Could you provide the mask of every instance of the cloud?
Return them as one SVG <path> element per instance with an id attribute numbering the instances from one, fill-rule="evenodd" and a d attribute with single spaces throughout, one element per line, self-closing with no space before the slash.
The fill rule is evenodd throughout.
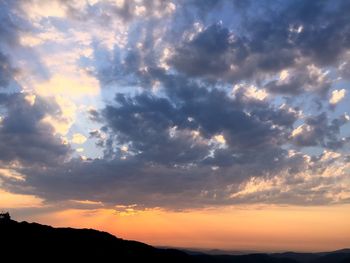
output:
<path id="1" fill-rule="evenodd" d="M 34 191 L 40 191 L 42 196 L 49 200 L 63 200 L 67 199 L 100 201 L 109 204 L 138 204 L 142 206 L 161 206 L 171 208 L 198 206 L 223 203 L 231 204 L 237 202 L 228 198 L 238 185 L 252 176 L 263 177 L 291 167 L 296 171 L 302 169 L 304 161 L 300 156 L 289 157 L 287 151 L 280 147 L 287 138 L 286 130 L 291 130 L 296 117 L 295 113 L 284 108 L 271 107 L 264 101 L 252 99 L 241 100 L 241 96 L 232 97 L 227 93 L 216 89 L 210 90 L 173 75 L 160 75 L 158 80 L 167 85 L 167 97 L 159 97 L 147 92 L 131 96 L 118 94 L 113 104 L 106 106 L 102 113 L 102 118 L 108 138 L 105 145 L 105 154 L 102 159 L 86 160 L 74 159 L 58 166 L 48 167 L 44 170 L 37 167 L 26 169 L 26 182 L 6 180 L 7 189 L 28 194 L 32 192 L 24 186 L 29 184 Z M 99 132 L 92 132 L 92 136 L 100 137 Z M 131 196 L 130 192 L 138 193 Z"/>
<path id="2" fill-rule="evenodd" d="M 345 89 L 337 90 L 338 81 L 346 81 L 348 77 L 349 27 L 349 3 L 345 1 L 285 1 L 281 2 L 219 1 L 53 1 L 54 10 L 48 10 L 48 2 L 33 1 L 1 3 L 0 52 L 0 166 L 1 187 L 13 194 L 36 196 L 47 203 L 63 203 L 68 206 L 111 207 L 118 205 L 176 209 L 244 203 L 262 203 L 311 205 L 349 202 L 348 163 L 348 116 L 343 114 L 340 107 L 322 107 L 328 103 L 334 106 L 341 100 L 347 100 Z M 74 154 L 66 136 L 78 147 Z M 316 110 L 311 104 L 314 100 L 321 106 Z"/>
<path id="3" fill-rule="evenodd" d="M 79 152 L 84 152 L 84 148 L 77 148 L 76 151 Z"/>
<path id="4" fill-rule="evenodd" d="M 212 24 L 197 32 L 187 40 L 186 36 L 175 49 L 175 53 L 169 60 L 172 66 L 191 77 L 204 77 L 212 80 L 239 81 L 271 75 L 290 68 L 295 72 L 288 81 L 272 81 L 267 85 L 272 91 L 282 93 L 297 94 L 311 88 L 326 92 L 330 86 L 329 80 L 318 77 L 319 73 L 314 71 L 311 67 L 320 68 L 331 65 L 336 65 L 349 48 L 349 44 L 346 40 L 348 36 L 348 19 L 345 9 L 349 3 L 345 1 L 336 1 L 332 9 L 324 2 L 320 3 L 297 1 L 287 1 L 281 6 L 274 6 L 274 12 L 270 12 L 263 4 L 255 6 L 247 4 L 237 15 L 240 19 L 239 30 L 230 29 L 221 23 Z M 250 12 L 249 8 L 256 8 L 263 15 L 256 15 Z M 306 69 L 299 66 L 302 60 L 306 65 Z M 328 21 L 324 25 L 322 21 Z"/>
<path id="5" fill-rule="evenodd" d="M 13 9 L 15 9 L 16 3 L 14 3 L 18 1 L 14 1 L 10 2 L 2 2 L 1 5 L 0 17 L 1 23 L 0 31 L 1 41 L 1 45 L 0 43 L 1 48 L 6 47 L 4 46 L 10 45 L 10 46 L 17 43 L 17 38 L 18 32 L 21 28 L 23 21 L 24 20 L 20 19 L 18 15 L 12 13 Z M 13 18 L 14 16 L 16 19 L 15 21 Z"/>
<path id="6" fill-rule="evenodd" d="M 350 196 L 350 192 L 343 186 L 347 185 L 346 181 L 348 165 L 331 164 L 326 168 L 316 170 L 308 170 L 292 175 L 277 176 L 270 178 L 253 177 L 239 186 L 239 190 L 231 195 L 231 197 L 240 203 L 275 203 L 278 199 L 280 203 L 298 205 L 316 205 L 327 204 L 344 203 L 348 202 Z M 334 184 L 334 180 L 339 180 L 340 184 Z M 314 166 L 323 166 L 323 164 Z"/>
<path id="7" fill-rule="evenodd" d="M 23 11 L 29 18 L 29 19 L 38 20 L 50 17 L 56 17 L 61 18 L 66 16 L 66 10 L 64 5 L 57 0 L 51 1 L 41 1 L 33 0 L 31 1 L 22 1 L 21 3 L 21 7 Z"/>
<path id="8" fill-rule="evenodd" d="M 53 98 L 47 97 L 51 100 L 55 102 L 52 102 L 58 105 L 58 114 L 48 114 L 44 117 L 42 121 L 47 124 L 51 126 L 52 126 L 53 129 L 55 134 L 66 135 L 69 131 L 73 123 L 74 125 L 77 108 L 76 104 L 66 97 L 58 95 Z"/>
<path id="9" fill-rule="evenodd" d="M 26 194 L 37 193 L 49 201 L 53 202 L 69 200 L 89 200 L 93 202 L 102 203 L 106 207 L 113 207 L 117 205 L 132 205 L 136 204 L 140 207 L 164 207 L 170 209 L 182 209 L 207 206 L 258 203 L 305 205 L 334 204 L 348 202 L 349 193 L 347 185 L 347 174 L 348 164 L 340 157 L 335 155 L 331 158 L 323 158 L 323 154 L 313 160 L 308 156 L 294 153 L 289 156 L 288 165 L 283 168 L 279 167 L 274 173 L 268 173 L 262 176 L 261 172 L 252 170 L 249 165 L 233 166 L 224 170 L 220 170 L 197 166 L 172 166 L 142 163 L 134 159 L 126 160 L 95 160 L 85 161 L 73 160 L 63 166 L 59 166 L 46 169 L 36 167 L 26 171 L 28 176 L 25 182 L 10 178 L 6 179 L 4 185 L 12 191 Z M 342 183 L 334 184 L 335 180 Z"/>
<path id="10" fill-rule="evenodd" d="M 25 94 L 16 94 L 8 95 L 0 94 L 0 107 L 7 112 L 3 117 L 0 126 L 0 137 L 1 141 L 0 146 L 0 162 L 16 162 L 25 163 L 30 165 L 37 164 L 53 164 L 62 161 L 70 151 L 69 146 L 63 144 L 60 138 L 53 135 L 53 128 L 43 121 L 47 114 L 56 115 L 58 109 L 55 103 L 46 101 L 37 96 L 34 104 L 27 100 Z"/>
<path id="11" fill-rule="evenodd" d="M 73 133 L 73 136 L 71 140 L 72 143 L 78 144 L 82 144 L 88 139 L 85 136 L 79 133 L 75 133 L 74 135 Z"/>
<path id="12" fill-rule="evenodd" d="M 335 105 L 341 101 L 342 100 L 343 100 L 346 94 L 346 90 L 344 89 L 340 89 L 342 90 L 336 90 L 332 91 L 330 99 L 329 98 L 329 103 L 333 105 Z"/>
<path id="13" fill-rule="evenodd" d="M 337 149 L 342 147 L 349 140 L 340 138 L 340 127 L 348 122 L 348 118 L 344 115 L 338 118 L 329 121 L 327 114 L 324 112 L 316 116 L 307 117 L 304 124 L 301 125 L 292 131 L 291 138 L 293 142 L 298 146 L 320 146 L 332 149 Z"/>
<path id="14" fill-rule="evenodd" d="M 0 50 L 0 88 L 6 88 L 10 82 L 11 81 L 13 80 L 13 76 L 15 75 L 16 71 L 11 65 L 9 62 L 9 59 L 3 54 L 2 54 Z"/>
<path id="15" fill-rule="evenodd" d="M 67 11 L 68 17 L 79 20 L 87 20 L 91 19 L 95 22 L 111 22 L 115 16 L 120 19 L 125 23 L 130 22 L 137 18 L 142 17 L 157 19 L 170 15 L 176 10 L 176 5 L 172 2 L 167 2 L 155 0 L 156 1 L 144 1 L 146 2 L 135 1 L 131 1 L 102 1 L 88 2 L 86 3 L 78 1 L 74 2 L 60 1 L 62 5 L 63 4 Z M 101 10 L 105 11 L 104 13 L 96 12 L 96 10 Z"/>
<path id="16" fill-rule="evenodd" d="M 253 86 L 248 86 L 240 84 L 241 85 L 235 85 L 233 89 L 233 94 L 236 96 L 246 97 L 246 99 L 251 100 L 251 99 L 263 101 L 263 100 L 267 99 L 268 95 L 267 91 L 264 89 L 260 89 L 252 85 Z"/>
<path id="17" fill-rule="evenodd" d="M 350 65 L 349 61 L 350 59 L 349 52 L 346 56 L 345 54 L 344 60 L 340 64 L 337 69 L 339 73 L 340 76 L 346 80 L 349 80 L 350 78 Z"/>
<path id="18" fill-rule="evenodd" d="M 230 65 L 234 63 L 236 54 L 235 49 L 238 44 L 234 42 L 233 36 L 227 28 L 223 28 L 220 24 L 214 24 L 207 28 L 203 31 L 198 33 L 195 37 L 188 42 L 183 43 L 183 45 L 177 48 L 175 55 L 170 59 L 170 63 L 177 69 L 190 75 L 197 76 L 201 76 L 205 75 L 212 76 L 223 75 L 230 70 Z M 228 56 L 228 52 L 233 55 Z M 240 56 L 244 56 L 243 52 Z"/>
<path id="19" fill-rule="evenodd" d="M 180 153 L 185 162 L 192 162 L 186 156 L 199 160 L 205 157 L 210 149 L 207 144 L 194 141 L 199 138 L 203 141 L 212 139 L 220 135 L 224 137 L 226 142 L 238 156 L 246 152 L 244 149 L 265 149 L 269 152 L 271 148 L 279 148 L 279 144 L 285 140 L 286 136 L 284 132 L 291 128 L 296 118 L 295 114 L 282 109 L 270 108 L 267 103 L 259 100 L 244 100 L 236 94 L 236 98 L 232 98 L 225 92 L 214 89 L 210 91 L 203 87 L 199 87 L 192 83 L 175 76 L 162 76 L 159 80 L 163 82 L 169 97 L 165 98 L 160 98 L 146 92 L 132 97 L 128 97 L 122 94 L 118 94 L 116 100 L 117 106 L 108 105 L 103 112 L 109 128 L 116 134 L 117 140 L 121 143 L 130 143 L 129 149 L 137 153 L 141 152 L 138 156 L 155 161 L 159 158 L 167 158 L 166 152 L 170 151 L 169 157 L 175 159 Z M 198 132 L 198 136 L 193 138 L 193 132 Z M 232 162 L 236 159 L 232 156 Z"/>
<path id="20" fill-rule="evenodd" d="M 330 88 L 332 83 L 331 79 L 327 76 L 329 72 L 327 71 L 323 71 L 319 68 L 312 64 L 313 65 L 300 65 L 296 66 L 292 69 L 288 70 L 282 70 L 278 80 L 273 80 L 265 84 L 265 88 L 274 93 L 281 94 L 297 95 L 306 92 L 310 92 L 318 94 L 325 96 Z"/>
<path id="21" fill-rule="evenodd" d="M 12 64 L 9 55 L 8 47 L 12 47 L 18 45 L 18 31 L 20 30 L 22 21 L 16 16 L 18 24 L 16 24 L 13 18 L 12 14 L 11 9 L 14 3 L 1 3 L 0 6 L 1 7 L 0 14 L 1 27 L 0 28 L 0 35 L 1 39 L 0 44 L 0 88 L 6 88 L 10 82 L 14 80 L 15 75 L 19 71 Z"/>
<path id="22" fill-rule="evenodd" d="M 1 197 L 2 197 L 0 201 L 0 206 L 4 209 L 28 208 L 42 207 L 43 200 L 32 195 L 22 195 L 10 193 L 2 190 L 0 190 Z"/>

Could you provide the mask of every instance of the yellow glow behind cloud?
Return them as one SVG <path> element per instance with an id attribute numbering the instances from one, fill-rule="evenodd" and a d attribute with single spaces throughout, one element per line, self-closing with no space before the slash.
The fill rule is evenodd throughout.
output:
<path id="1" fill-rule="evenodd" d="M 36 95 L 32 94 L 28 94 L 24 97 L 27 102 L 32 106 L 35 104 L 36 99 Z"/>
<path id="2" fill-rule="evenodd" d="M 72 143 L 78 144 L 82 144 L 88 139 L 85 136 L 79 133 L 75 133 L 74 135 L 73 133 L 72 141 L 71 139 Z"/>
<path id="3" fill-rule="evenodd" d="M 99 95 L 99 88 L 98 81 L 94 78 L 82 72 L 76 72 L 74 77 L 57 74 L 55 75 L 47 81 L 34 84 L 34 89 L 37 94 L 43 97 L 54 97 L 61 110 L 61 116 L 59 117 L 49 115 L 45 117 L 43 121 L 48 123 L 54 127 L 56 134 L 66 135 L 75 120 L 77 108 L 77 104 L 80 98 L 87 96 L 93 97 Z"/>
<path id="4" fill-rule="evenodd" d="M 332 104 L 334 105 L 336 104 L 342 100 L 343 100 L 346 94 L 346 90 L 344 89 L 340 89 L 342 90 L 336 90 L 332 91 L 331 97 L 329 101 L 331 105 Z"/>
<path id="5" fill-rule="evenodd" d="M 226 142 L 226 141 L 223 135 L 215 135 L 214 138 L 218 143 L 225 144 Z"/>
<path id="6" fill-rule="evenodd" d="M 280 72 L 279 79 L 280 81 L 284 81 L 285 80 L 289 77 L 289 73 L 288 70 L 283 70 Z"/>
<path id="7" fill-rule="evenodd" d="M 68 77 L 60 75 L 54 75 L 50 80 L 37 84 L 35 88 L 36 92 L 42 96 L 46 96 L 57 95 L 67 96 L 77 98 L 75 97 L 90 96 L 95 96 L 99 94 L 99 88 L 98 81 L 94 78 L 85 74 L 81 73 L 74 77 Z"/>
<path id="8" fill-rule="evenodd" d="M 75 121 L 76 112 L 77 110 L 77 106 L 70 100 L 65 97 L 58 95 L 54 97 L 57 104 L 58 104 L 61 110 L 61 116 L 57 117 L 55 116 L 47 115 L 42 121 L 47 123 L 51 125 L 54 129 L 55 130 L 55 134 L 66 135 L 68 132 L 70 128 Z"/>

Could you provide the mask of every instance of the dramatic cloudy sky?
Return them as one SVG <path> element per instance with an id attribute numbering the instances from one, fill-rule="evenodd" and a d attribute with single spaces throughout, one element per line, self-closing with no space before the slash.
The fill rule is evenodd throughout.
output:
<path id="1" fill-rule="evenodd" d="M 350 2 L 346 0 L 318 1 L 285 0 L 281 1 L 141 0 L 73 0 L 0 0 L 0 208 L 10 210 L 19 219 L 35 220 L 58 225 L 91 226 L 108 230 L 118 235 L 158 244 L 211 247 L 274 249 L 296 248 L 299 241 L 292 232 L 296 229 L 309 234 L 309 245 L 303 248 L 316 249 L 350 245 L 343 235 L 349 235 L 350 182 Z M 261 227 L 284 236 L 272 235 L 270 245 L 260 246 L 269 239 Z M 333 235 L 318 226 L 334 227 Z M 240 244 L 233 236 L 244 239 Z M 286 230 L 286 225 L 291 226 L 291 233 Z M 168 234 L 158 228 L 167 228 Z M 145 225 L 153 231 L 146 232 Z M 180 226 L 193 230 L 184 231 Z"/>

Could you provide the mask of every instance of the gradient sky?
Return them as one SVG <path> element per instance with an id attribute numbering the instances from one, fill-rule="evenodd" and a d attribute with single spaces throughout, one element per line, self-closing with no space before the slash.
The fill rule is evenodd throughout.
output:
<path id="1" fill-rule="evenodd" d="M 350 1 L 250 0 L 217 1 L 203 0 L 136 0 L 132 1 L 114 0 L 0 0 L 0 209 L 9 210 L 15 219 L 34 221 L 58 226 L 91 227 L 108 231 L 120 237 L 139 240 L 155 245 L 240 250 L 278 251 L 283 250 L 316 251 L 350 247 L 350 101 L 349 97 L 350 71 Z"/>

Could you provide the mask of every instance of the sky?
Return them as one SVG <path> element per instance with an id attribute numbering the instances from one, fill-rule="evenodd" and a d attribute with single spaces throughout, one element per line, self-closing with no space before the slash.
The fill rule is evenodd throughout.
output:
<path id="1" fill-rule="evenodd" d="M 319 251 L 350 247 L 350 88 L 350 2 L 345 0 L 315 1 L 289 0 L 263 1 L 237 0 L 226 1 L 194 0 L 99 0 L 0 0 L 0 209 L 11 213 L 14 218 L 59 226 L 88 227 L 108 231 L 120 237 L 164 246 L 237 250 L 280 251 L 286 250 Z"/>

